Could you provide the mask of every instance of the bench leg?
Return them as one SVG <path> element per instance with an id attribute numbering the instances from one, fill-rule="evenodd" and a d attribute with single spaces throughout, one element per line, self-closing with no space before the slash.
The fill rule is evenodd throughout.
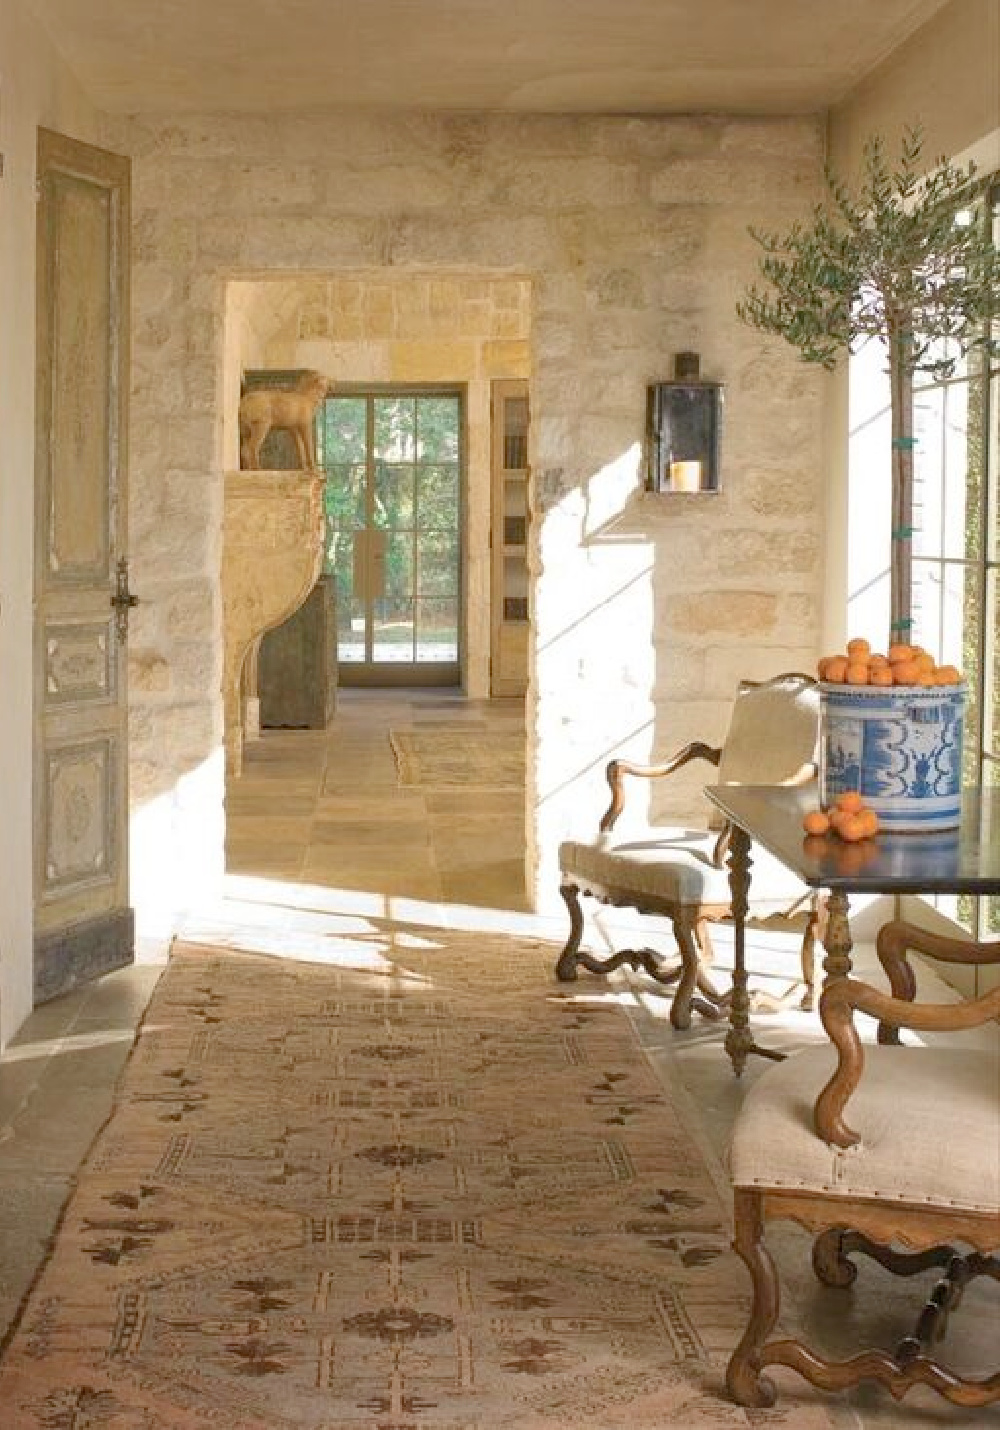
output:
<path id="1" fill-rule="evenodd" d="M 772 1380 L 762 1374 L 761 1352 L 776 1323 L 780 1307 L 780 1288 L 773 1260 L 763 1243 L 764 1223 L 762 1194 L 737 1187 L 734 1199 L 735 1232 L 733 1246 L 747 1266 L 751 1276 L 753 1297 L 749 1324 L 727 1367 L 726 1382 L 729 1393 L 738 1404 L 750 1407 L 770 1407 L 776 1401 L 776 1390 Z"/>

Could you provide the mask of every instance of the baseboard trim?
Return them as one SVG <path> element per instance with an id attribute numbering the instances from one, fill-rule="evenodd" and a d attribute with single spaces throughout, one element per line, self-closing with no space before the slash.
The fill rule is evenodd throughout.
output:
<path id="1" fill-rule="evenodd" d="M 35 937 L 33 991 L 35 1006 L 61 995 L 81 984 L 134 962 L 135 954 L 134 910 L 124 908 Z"/>

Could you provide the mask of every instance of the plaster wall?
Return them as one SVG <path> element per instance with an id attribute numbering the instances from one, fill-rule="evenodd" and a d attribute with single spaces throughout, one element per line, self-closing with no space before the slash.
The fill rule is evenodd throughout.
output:
<path id="1" fill-rule="evenodd" d="M 3 175 L 0 181 L 0 438 L 0 725 L 0 789 L 3 793 L 4 817 L 0 824 L 0 1047 L 6 1042 L 32 1008 L 32 651 L 35 327 L 35 170 L 38 126 L 47 127 L 90 143 L 102 142 L 100 118 L 56 54 L 45 35 L 20 0 L 6 0 L 0 8 L 0 150 L 3 154 Z"/>
<path id="2" fill-rule="evenodd" d="M 490 614 L 491 382 L 496 379 L 529 377 L 530 283 L 517 277 L 496 279 L 381 273 L 229 285 L 234 304 L 250 319 L 249 342 L 241 361 L 242 367 L 314 368 L 340 384 L 393 384 L 449 382 L 464 386 L 466 403 L 466 478 L 462 514 L 463 578 L 464 582 L 463 681 L 469 698 L 485 699 L 490 693 Z M 235 439 L 235 408 L 226 406 L 224 439 L 229 453 Z"/>
<path id="3" fill-rule="evenodd" d="M 557 840 L 569 829 L 590 829 L 606 798 L 602 768 L 612 752 L 656 757 L 692 738 L 721 739 L 737 679 L 810 665 L 817 651 L 822 580 L 822 377 L 738 322 L 733 304 L 758 264 L 746 225 L 784 226 L 815 202 L 823 153 L 821 126 L 810 120 L 580 118 L 333 114 L 139 118 L 127 127 L 134 166 L 136 296 L 132 554 L 145 625 L 135 641 L 158 674 L 156 689 L 133 682 L 135 799 L 170 814 L 134 852 L 135 867 L 172 882 L 175 905 L 186 897 L 175 855 L 194 843 L 210 866 L 222 797 L 218 595 L 219 495 L 225 458 L 225 284 L 301 273 L 527 279 L 532 285 L 533 650 L 529 695 L 529 874 L 543 905 L 553 900 Z M 656 498 L 641 491 L 646 385 L 672 374 L 673 354 L 689 348 L 702 353 L 704 374 L 727 383 L 721 495 Z M 698 809 L 704 772 L 693 771 L 664 794 L 664 811 L 683 818 Z M 460 379 L 456 358 L 438 334 L 412 376 Z M 211 771 L 187 806 L 174 793 L 192 771 Z"/>

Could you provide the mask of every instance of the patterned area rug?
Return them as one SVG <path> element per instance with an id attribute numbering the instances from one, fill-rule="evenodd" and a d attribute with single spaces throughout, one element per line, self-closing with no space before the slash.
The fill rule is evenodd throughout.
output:
<path id="1" fill-rule="evenodd" d="M 449 934 L 440 946 L 397 950 L 393 972 L 377 974 L 181 945 L 153 997 L 109 1122 L 84 1165 L 56 1239 L 0 1368 L 0 1421 L 5 1429 L 218 1430 L 502 1430 L 648 1430 L 664 1426 L 831 1425 L 825 1410 L 788 1394 L 775 1412 L 745 1412 L 725 1400 L 721 1373 L 747 1315 L 746 1278 L 728 1246 L 728 1212 L 678 1103 L 666 1094 L 617 1007 L 580 1001 L 551 985 L 551 951 Z M 494 993 L 481 981 L 487 959 Z"/>
<path id="2" fill-rule="evenodd" d="M 524 732 L 485 732 L 457 731 L 452 726 L 441 731 L 426 729 L 411 731 L 390 730 L 389 737 L 397 767 L 399 783 L 405 786 L 448 787 L 456 786 L 489 789 L 523 789 L 525 780 Z"/>

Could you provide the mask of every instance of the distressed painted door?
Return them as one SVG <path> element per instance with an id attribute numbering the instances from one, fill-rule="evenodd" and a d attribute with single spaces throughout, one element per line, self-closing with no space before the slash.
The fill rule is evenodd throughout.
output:
<path id="1" fill-rule="evenodd" d="M 43 1001 L 86 979 L 131 962 L 134 948 L 133 915 L 128 905 L 125 644 L 128 604 L 125 552 L 128 372 L 129 160 L 40 129 L 38 146 L 36 428 L 34 887 L 35 921 L 35 1002 Z"/>

